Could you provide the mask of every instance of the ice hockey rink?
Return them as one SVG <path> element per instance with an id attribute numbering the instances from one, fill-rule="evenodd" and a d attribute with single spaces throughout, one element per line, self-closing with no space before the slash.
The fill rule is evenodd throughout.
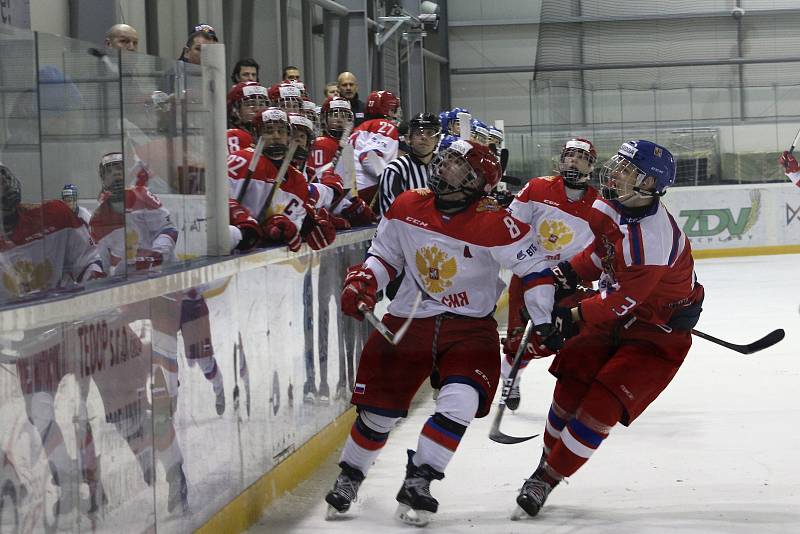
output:
<path id="1" fill-rule="evenodd" d="M 796 533 L 800 524 L 800 465 L 796 452 L 800 431 L 800 309 L 800 255 L 777 255 L 697 260 L 696 271 L 707 292 L 699 330 L 734 343 L 747 344 L 777 328 L 786 329 L 786 338 L 775 346 L 748 357 L 696 337 L 687 359 L 671 385 L 629 429 L 618 425 L 588 463 L 565 484 L 558 485 L 537 518 L 516 522 L 509 520 L 522 480 L 531 474 L 541 454 L 541 437 L 516 445 L 502 445 L 487 439 L 493 413 L 471 425 L 442 480 L 430 486 L 441 507 L 426 529 L 437 532 L 515 533 L 520 532 L 574 533 Z M 397 427 L 359 492 L 359 498 L 348 514 L 335 521 L 326 521 L 324 496 L 338 473 L 338 451 L 307 481 L 290 494 L 276 501 L 249 532 L 347 533 L 352 532 L 400 533 L 415 529 L 394 519 L 395 495 L 403 479 L 406 448 L 415 448 L 419 431 L 434 405 L 426 393 L 408 419 Z M 511 435 L 541 433 L 554 380 L 547 372 L 547 360 L 532 363 L 522 381 L 522 403 L 517 413 L 506 413 L 501 429 Z"/>

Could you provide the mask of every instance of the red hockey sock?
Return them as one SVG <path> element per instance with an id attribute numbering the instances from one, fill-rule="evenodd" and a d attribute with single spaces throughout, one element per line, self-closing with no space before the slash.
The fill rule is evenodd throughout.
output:
<path id="1" fill-rule="evenodd" d="M 555 474 L 565 477 L 571 476 L 587 461 L 608 435 L 611 428 L 620 419 L 622 412 L 622 406 L 618 400 L 600 384 L 594 383 L 582 401 L 577 411 L 577 416 L 568 421 L 560 434 L 558 441 L 554 444 L 547 458 L 547 464 Z"/>

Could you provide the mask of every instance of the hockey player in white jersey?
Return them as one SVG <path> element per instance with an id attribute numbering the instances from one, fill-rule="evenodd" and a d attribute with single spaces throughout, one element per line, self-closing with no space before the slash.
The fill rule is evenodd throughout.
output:
<path id="1" fill-rule="evenodd" d="M 119 273 L 125 264 L 129 273 L 156 270 L 161 266 L 175 261 L 175 248 L 178 232 L 168 212 L 159 199 L 144 186 L 140 185 L 125 189 L 123 160 L 121 152 L 105 154 L 101 159 L 99 172 L 102 186 L 101 202 L 92 217 L 90 224 L 92 235 L 98 244 L 105 267 Z M 182 330 L 186 358 L 190 366 L 198 365 L 212 386 L 215 397 L 215 408 L 219 416 L 226 410 L 222 374 L 214 357 L 208 318 L 208 310 L 201 292 L 194 290 L 166 295 L 151 300 L 150 315 L 153 325 L 153 357 L 162 361 L 164 369 L 169 372 L 167 385 L 175 407 L 177 400 L 178 374 L 177 332 Z"/>
<path id="2" fill-rule="evenodd" d="M 558 175 L 532 178 L 517 195 L 508 208 L 514 217 L 530 225 L 537 236 L 541 252 L 551 268 L 561 261 L 569 260 L 592 242 L 593 236 L 588 221 L 593 201 L 598 198 L 598 191 L 588 183 L 598 154 L 591 142 L 582 138 L 574 138 L 567 141 L 562 148 L 557 167 Z M 502 380 L 507 380 L 527 321 L 520 312 L 523 308 L 523 284 L 519 277 L 513 276 L 509 288 L 509 313 L 507 337 L 503 346 L 504 357 L 501 363 Z M 523 371 L 530 360 L 550 356 L 552 352 L 543 347 L 535 335 L 529 341 L 515 380 L 505 401 L 506 406 L 511 410 L 516 410 L 520 403 L 520 381 Z M 574 301 L 583 296 L 580 292 L 569 297 Z M 566 307 L 571 302 L 563 302 Z"/>
<path id="3" fill-rule="evenodd" d="M 442 384 L 434 415 L 423 426 L 416 451 L 409 451 L 405 479 L 397 495 L 399 520 L 423 526 L 438 509 L 438 502 L 430 493 L 430 481 L 443 479 L 445 469 L 472 419 L 487 415 L 498 384 L 499 373 L 497 325 L 492 315 L 501 289 L 496 282 L 501 264 L 521 276 L 544 269 L 535 236 L 528 225 L 507 214 L 493 199 L 483 197 L 500 181 L 500 164 L 488 147 L 460 139 L 438 154 L 432 164 L 427 188 L 400 193 L 380 223 L 365 262 L 349 268 L 340 302 L 343 313 L 362 320 L 362 309 L 372 309 L 378 292 L 405 268 L 405 277 L 382 322 L 395 332 L 411 313 L 412 305 L 420 291 L 424 296 L 404 338 L 395 346 L 373 331 L 362 352 L 351 401 L 360 410 L 340 457 L 341 472 L 327 498 L 330 518 L 347 511 L 367 473 L 399 418 L 406 417 L 412 397 L 435 368 Z M 553 292 L 553 285 L 541 285 L 531 276 L 525 302 L 535 302 L 535 294 Z M 550 330 L 550 310 L 530 309 L 531 315 L 543 329 Z"/>

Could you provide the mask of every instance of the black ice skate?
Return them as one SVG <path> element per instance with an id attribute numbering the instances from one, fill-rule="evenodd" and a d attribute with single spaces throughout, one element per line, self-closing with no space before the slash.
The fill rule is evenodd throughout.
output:
<path id="1" fill-rule="evenodd" d="M 517 410 L 519 406 L 521 401 L 521 397 L 519 383 L 517 380 L 511 387 L 509 393 L 505 400 L 505 404 L 508 409 L 512 411 Z"/>
<path id="2" fill-rule="evenodd" d="M 168 502 L 168 511 L 171 513 L 175 512 L 183 514 L 188 512 L 188 488 L 186 479 L 182 468 L 182 464 L 178 463 L 168 470 L 166 476 L 169 485 Z"/>
<path id="3" fill-rule="evenodd" d="M 303 402 L 306 404 L 315 404 L 317 395 L 317 390 L 313 380 L 310 379 L 305 382 L 303 390 Z"/>
<path id="4" fill-rule="evenodd" d="M 330 404 L 330 391 L 327 382 L 321 382 L 318 392 L 317 400 L 320 405 L 326 405 Z"/>
<path id="5" fill-rule="evenodd" d="M 405 523 L 416 526 L 426 526 L 432 515 L 437 512 L 439 503 L 430 493 L 430 483 L 434 480 L 440 480 L 444 478 L 444 473 L 438 471 L 426 464 L 417 467 L 412 460 L 416 451 L 408 450 L 408 462 L 406 468 L 406 477 L 395 499 L 400 503 L 396 512 L 396 517 Z"/>
<path id="6" fill-rule="evenodd" d="M 348 511 L 351 504 L 356 498 L 358 490 L 365 477 L 361 471 L 344 462 L 339 463 L 341 471 L 335 482 L 333 489 L 327 493 L 325 500 L 329 505 L 325 519 L 331 519 Z"/>
<path id="7" fill-rule="evenodd" d="M 536 516 L 544 504 L 550 493 L 558 482 L 552 485 L 545 480 L 545 468 L 542 464 L 524 483 L 516 500 L 518 506 L 510 518 L 515 521 L 526 516 Z"/>

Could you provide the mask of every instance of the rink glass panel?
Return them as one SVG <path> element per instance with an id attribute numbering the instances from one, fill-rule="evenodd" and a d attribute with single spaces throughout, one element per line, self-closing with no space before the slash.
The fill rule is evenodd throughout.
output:
<path id="1" fill-rule="evenodd" d="M 37 531 L 59 529 L 108 532 L 135 531 L 186 532 L 198 527 L 250 485 L 290 455 L 347 408 L 359 354 L 370 328 L 366 324 L 341 315 L 338 300 L 346 267 L 364 260 L 365 242 L 295 256 L 185 290 L 93 314 L 78 320 L 0 334 L 0 424 L 5 431 L 0 448 L 5 460 L 0 487 L 5 489 L 0 526 L 17 525 Z M 216 378 L 221 382 L 225 406 L 221 416 L 217 413 Z M 42 434 L 54 442 L 43 448 Z M 180 496 L 184 480 L 186 512 Z M 91 511 L 93 496 L 98 510 Z"/>

